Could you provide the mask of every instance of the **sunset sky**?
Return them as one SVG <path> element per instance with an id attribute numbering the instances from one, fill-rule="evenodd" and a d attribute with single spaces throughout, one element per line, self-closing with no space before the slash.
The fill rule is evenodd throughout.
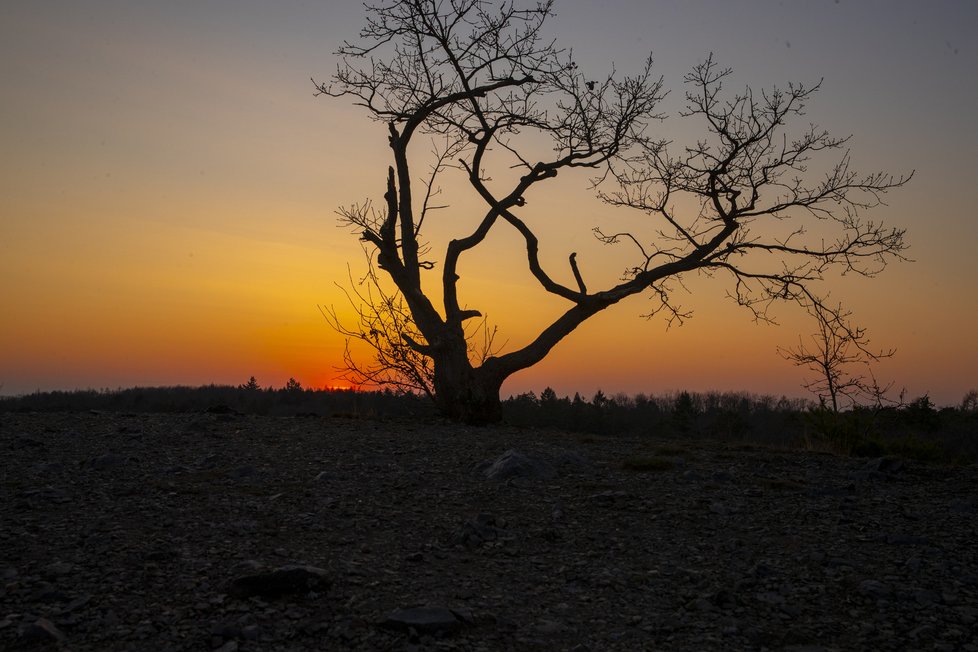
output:
<path id="1" fill-rule="evenodd" d="M 360 244 L 336 222 L 336 207 L 383 195 L 388 153 L 385 130 L 348 102 L 315 96 L 311 77 L 325 81 L 336 68 L 335 48 L 356 37 L 365 15 L 359 2 L 217 0 L 4 2 L 0 10 L 0 342 L 0 395 L 39 390 L 244 382 L 253 374 L 263 386 L 282 386 L 291 375 L 307 386 L 334 385 L 344 340 L 327 326 L 317 305 L 345 306 L 336 284 L 363 269 Z M 550 30 L 588 71 L 637 72 L 650 50 L 671 94 L 665 106 L 674 116 L 654 129 L 668 138 L 697 135 L 675 117 L 684 73 L 710 53 L 735 72 L 734 87 L 825 81 L 805 117 L 840 135 L 852 134 L 853 164 L 862 171 L 916 172 L 911 184 L 892 193 L 870 217 L 907 229 L 912 263 L 896 263 L 876 279 L 844 278 L 825 289 L 850 306 L 878 345 L 898 350 L 877 372 L 915 397 L 928 392 L 938 405 L 955 404 L 978 383 L 978 213 L 973 199 L 978 149 L 978 41 L 978 2 L 958 1 L 861 0 L 619 1 L 558 0 Z M 681 303 L 695 312 L 692 321 L 667 331 L 663 320 L 646 321 L 647 298 L 626 300 L 590 321 L 557 348 L 545 362 L 508 380 L 503 395 L 553 386 L 559 394 L 734 390 L 801 397 L 804 375 L 775 353 L 812 329 L 795 306 L 781 306 L 778 326 L 759 325 L 725 297 L 724 280 L 694 279 Z M 500 234 L 461 268 L 464 304 L 485 311 L 511 349 L 521 345 L 566 306 L 541 292 L 528 275 L 519 240 Z M 526 207 L 547 255 L 559 260 L 578 250 L 583 266 L 612 280 L 620 271 L 615 255 L 592 242 L 591 227 L 615 221 L 614 210 L 593 201 L 581 178 L 556 184 Z"/>

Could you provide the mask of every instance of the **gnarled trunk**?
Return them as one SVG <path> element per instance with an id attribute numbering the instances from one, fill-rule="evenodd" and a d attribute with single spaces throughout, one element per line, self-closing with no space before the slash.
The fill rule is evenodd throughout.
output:
<path id="1" fill-rule="evenodd" d="M 502 417 L 500 394 L 503 379 L 480 368 L 473 368 L 466 355 L 463 340 L 461 350 L 457 347 L 452 347 L 456 350 L 434 356 L 434 380 L 435 402 L 442 415 L 449 419 L 475 425 L 498 423 Z"/>

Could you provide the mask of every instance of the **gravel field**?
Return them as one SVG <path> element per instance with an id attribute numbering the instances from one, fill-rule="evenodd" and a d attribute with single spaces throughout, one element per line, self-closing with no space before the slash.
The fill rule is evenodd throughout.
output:
<path id="1" fill-rule="evenodd" d="M 0 414 L 0 649 L 127 650 L 953 650 L 978 651 L 978 469 L 930 465 L 893 458 L 857 459 L 720 442 L 570 435 L 559 431 L 333 418 L 268 418 L 233 414 L 148 415 L 87 413 Z"/>

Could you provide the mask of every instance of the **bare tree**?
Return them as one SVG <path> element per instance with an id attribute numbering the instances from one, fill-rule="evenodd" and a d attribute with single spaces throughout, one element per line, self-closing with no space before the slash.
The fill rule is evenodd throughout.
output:
<path id="1" fill-rule="evenodd" d="M 485 423 L 500 418 L 499 390 L 505 378 L 538 362 L 588 318 L 630 296 L 650 291 L 671 321 L 688 315 L 671 300 L 671 287 L 689 273 L 726 274 L 733 280 L 732 296 L 763 320 L 772 301 L 783 300 L 822 305 L 812 286 L 831 268 L 872 275 L 905 249 L 904 231 L 861 219 L 860 211 L 879 205 L 883 194 L 907 181 L 882 173 L 861 176 L 851 170 L 846 138 L 836 138 L 812 125 L 789 137 L 785 123 L 801 114 L 818 85 L 727 94 L 723 86 L 731 71 L 717 68 L 711 56 L 688 74 L 685 119 L 702 123 L 704 140 L 683 149 L 649 135 L 650 124 L 662 119 L 658 107 L 664 95 L 661 78 L 653 76 L 651 57 L 634 77 L 586 78 L 569 54 L 543 35 L 544 22 L 553 12 L 552 0 L 520 9 L 513 1 L 494 5 L 484 0 L 394 0 L 367 8 L 367 22 L 358 44 L 346 43 L 339 51 L 341 62 L 330 83 L 317 83 L 318 94 L 350 98 L 386 127 L 391 156 L 383 207 L 376 211 L 369 202 L 341 209 L 341 216 L 376 253 L 377 266 L 393 279 L 418 332 L 400 332 L 398 340 L 432 361 L 432 387 L 440 409 L 450 418 Z M 571 305 L 523 347 L 476 362 L 469 355 L 464 322 L 481 314 L 462 305 L 458 290 L 460 257 L 483 242 L 493 228 L 512 228 L 523 239 L 528 272 L 543 290 L 567 301 Z M 648 217 L 647 233 L 594 233 L 603 243 L 632 245 L 636 258 L 618 282 L 598 290 L 588 286 L 573 252 L 567 256 L 572 283 L 564 283 L 540 261 L 538 233 L 527 208 L 530 191 L 571 168 L 589 169 L 607 205 L 643 211 Z M 457 168 L 487 208 L 473 228 L 450 241 L 440 261 L 441 311 L 423 286 L 435 266 L 421 228 L 437 207 L 432 205 L 436 177 Z M 410 146 L 421 135 L 441 143 L 422 197 L 415 198 Z M 841 152 L 822 175 L 808 174 L 809 158 L 834 149 Z M 809 233 L 812 221 L 833 225 L 832 238 Z M 545 155 L 534 154 L 541 135 L 552 144 Z M 677 209 L 683 196 L 694 199 L 693 210 Z"/>
<path id="2" fill-rule="evenodd" d="M 871 348 L 866 329 L 853 323 L 850 312 L 839 306 L 829 310 L 822 305 L 816 305 L 811 308 L 811 314 L 817 325 L 817 331 L 810 336 L 810 344 L 799 338 L 798 347 L 778 348 L 780 355 L 797 366 L 813 372 L 816 376 L 802 385 L 817 397 L 821 405 L 836 414 L 844 407 L 852 408 L 865 405 L 880 409 L 886 401 L 886 394 L 892 387 L 892 383 L 881 385 L 872 370 L 872 363 L 894 356 L 895 349 L 881 350 Z"/>
<path id="3" fill-rule="evenodd" d="M 978 412 L 978 390 L 972 389 L 967 392 L 963 398 L 960 407 L 960 411 L 967 413 L 974 413 Z"/>

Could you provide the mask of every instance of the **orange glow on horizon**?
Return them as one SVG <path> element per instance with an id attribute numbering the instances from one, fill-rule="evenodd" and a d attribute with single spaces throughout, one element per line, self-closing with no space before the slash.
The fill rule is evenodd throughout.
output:
<path id="1" fill-rule="evenodd" d="M 348 384 L 330 384 L 325 386 L 324 389 L 331 391 L 343 391 L 358 392 L 362 391 L 362 387 L 358 385 Z"/>

